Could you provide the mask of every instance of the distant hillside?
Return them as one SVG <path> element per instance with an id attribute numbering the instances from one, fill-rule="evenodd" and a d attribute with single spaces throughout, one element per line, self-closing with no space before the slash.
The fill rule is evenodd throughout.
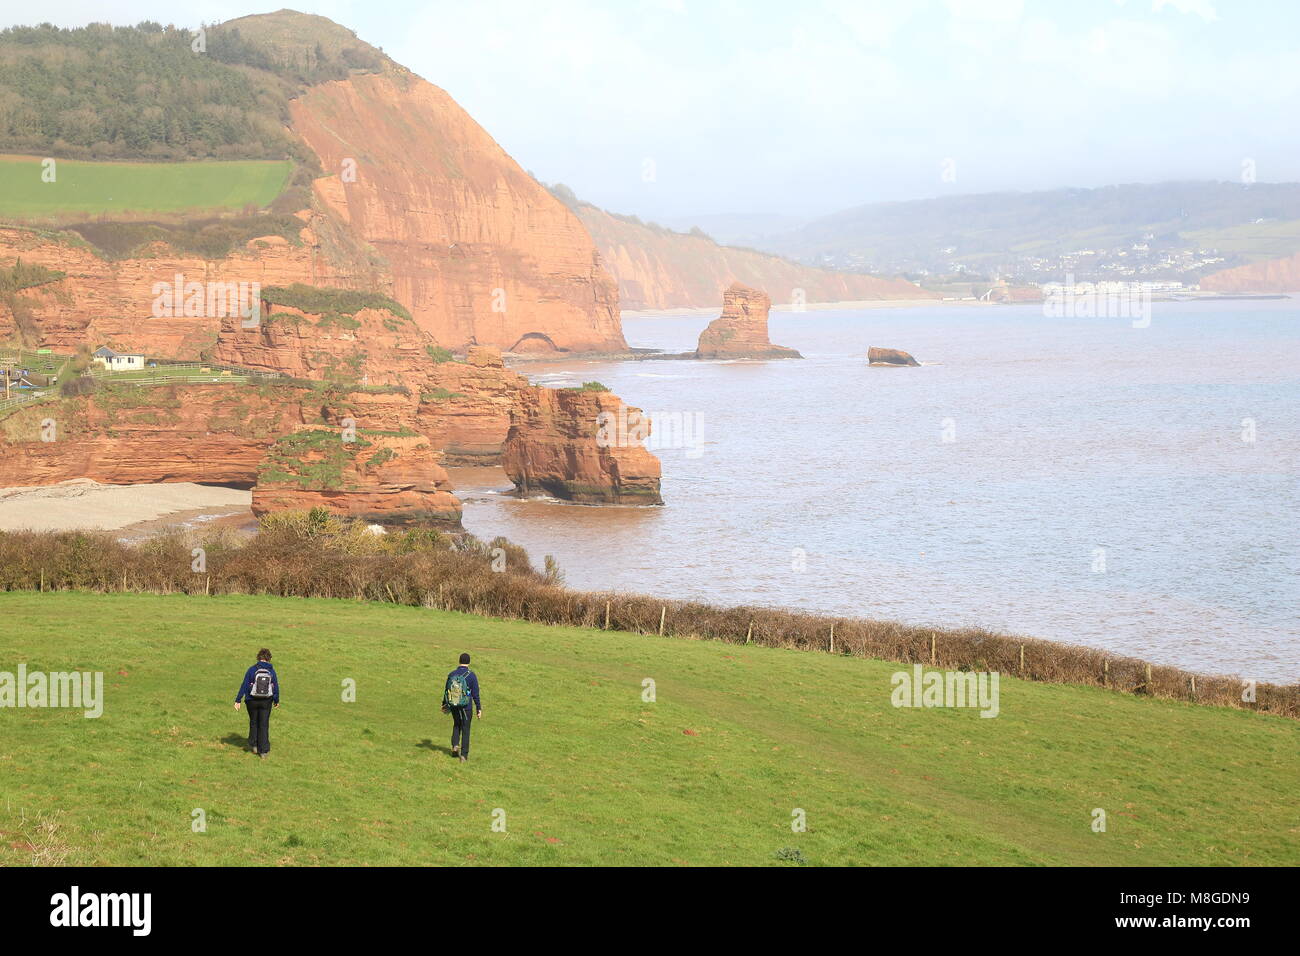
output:
<path id="1" fill-rule="evenodd" d="M 605 266 L 618 281 L 620 304 L 623 309 L 715 308 L 720 305 L 723 290 L 735 282 L 763 290 L 779 305 L 802 299 L 806 303 L 864 300 L 929 298 L 934 295 L 905 280 L 813 268 L 760 251 L 720 245 L 699 229 L 683 234 L 631 216 L 614 215 L 577 199 L 568 188 L 558 184 L 551 191 L 577 214 L 597 244 Z"/>
<path id="2" fill-rule="evenodd" d="M 1300 184 L 1191 182 L 1119 185 L 1095 189 L 1066 189 L 1028 193 L 992 193 L 860 206 L 754 242 L 761 248 L 814 265 L 856 270 L 914 274 L 997 273 L 1025 280 L 1042 280 L 1070 270 L 1080 274 L 1194 279 L 1205 273 L 1300 251 Z"/>

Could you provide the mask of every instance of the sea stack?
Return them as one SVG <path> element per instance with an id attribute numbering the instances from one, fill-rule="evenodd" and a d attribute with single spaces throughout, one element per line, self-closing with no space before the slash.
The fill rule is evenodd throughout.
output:
<path id="1" fill-rule="evenodd" d="M 511 408 L 512 421 L 505 443 L 501 464 L 521 497 L 546 495 L 573 502 L 599 504 L 661 505 L 660 485 L 661 463 L 642 443 L 650 435 L 651 421 L 637 408 L 628 406 L 602 386 L 594 388 L 551 388 L 536 386 L 530 388 L 531 400 Z"/>
<path id="2" fill-rule="evenodd" d="M 698 359 L 756 359 L 803 358 L 797 350 L 772 344 L 769 339 L 768 326 L 770 299 L 766 293 L 745 286 L 737 282 L 732 284 L 723 294 L 723 313 L 701 333 L 695 355 Z"/>
<path id="3" fill-rule="evenodd" d="M 868 354 L 869 365 L 891 367 L 920 366 L 912 355 L 904 351 L 893 349 L 874 347 L 870 347 Z"/>

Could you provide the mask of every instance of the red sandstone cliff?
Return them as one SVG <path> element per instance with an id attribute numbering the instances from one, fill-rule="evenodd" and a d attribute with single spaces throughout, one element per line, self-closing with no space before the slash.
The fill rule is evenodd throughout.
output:
<path id="1" fill-rule="evenodd" d="M 769 339 L 768 326 L 770 299 L 766 293 L 734 282 L 724 293 L 722 314 L 709 325 L 700 335 L 695 357 L 703 359 L 747 359 L 802 358 L 796 350 L 772 344 Z"/>
<path id="2" fill-rule="evenodd" d="M 162 282 L 173 286 L 178 275 L 186 282 L 246 283 L 267 286 L 301 283 L 312 285 L 341 284 L 339 269 L 323 254 L 316 231 L 306 224 L 312 214 L 302 211 L 304 226 L 295 245 L 276 235 L 252 240 L 224 258 L 210 260 L 177 252 L 159 241 L 142 250 L 139 257 L 112 261 L 103 258 L 73 234 L 52 235 L 19 228 L 0 228 L 0 267 L 12 266 L 17 260 L 66 273 L 64 279 L 18 293 L 32 308 L 39 331 L 39 345 L 68 353 L 81 344 L 109 344 L 116 348 L 144 351 L 154 357 L 192 359 L 213 342 L 220 316 L 155 316 L 155 286 Z M 11 311 L 0 302 L 0 339 L 12 339 L 17 333 Z"/>
<path id="3" fill-rule="evenodd" d="M 444 91 L 413 75 L 363 75 L 314 87 L 292 104 L 293 127 L 319 156 L 330 178 L 317 181 L 317 197 L 386 260 L 392 276 L 392 294 L 412 312 L 418 324 L 449 349 L 478 343 L 518 352 L 609 352 L 626 350 L 618 316 L 617 286 L 601 266 L 595 245 L 577 218 L 513 161 Z"/>
<path id="4" fill-rule="evenodd" d="M 659 503 L 659 462 L 643 448 L 601 448 L 594 423 L 601 408 L 622 405 L 608 392 L 587 398 L 529 385 L 523 377 L 505 368 L 499 352 L 488 347 L 472 347 L 467 361 L 438 360 L 428 351 L 429 337 L 412 323 L 384 310 L 362 309 L 350 323 L 277 305 L 264 324 L 249 329 L 230 317 L 221 324 L 214 349 L 221 361 L 333 384 L 326 388 L 281 380 L 256 387 L 238 384 L 103 387 L 87 396 L 23 408 L 0 420 L 0 485 L 36 485 L 85 476 L 109 484 L 200 480 L 254 488 L 254 512 L 322 505 L 335 512 L 385 523 L 419 521 L 458 522 L 460 509 L 442 465 L 501 462 L 512 420 L 523 424 L 513 440 L 512 459 L 525 465 L 510 472 L 527 494 L 541 490 L 582 501 Z M 323 430 L 339 431 L 354 428 L 359 443 L 303 442 Z M 43 439 L 41 423 L 53 419 L 52 441 Z M 301 452 L 296 467 L 286 467 L 292 452 Z"/>
<path id="5" fill-rule="evenodd" d="M 1202 277 L 1199 283 L 1201 290 L 1232 293 L 1283 293 L 1300 291 L 1300 252 L 1290 257 L 1254 263 L 1225 270 Z"/>
<path id="6" fill-rule="evenodd" d="M 0 420 L 0 486 L 43 485 L 83 477 L 114 484 L 196 481 L 253 487 L 263 455 L 278 436 L 302 428 L 317 412 L 303 404 L 304 390 L 280 387 L 257 390 L 235 384 L 113 388 L 57 403 L 24 407 Z M 41 426 L 52 419 L 53 429 Z"/>
<path id="7" fill-rule="evenodd" d="M 310 379 L 351 378 L 367 386 L 413 385 L 426 379 L 431 364 L 428 349 L 434 341 L 412 322 L 380 309 L 362 309 L 355 315 L 333 320 L 286 306 L 263 304 L 261 321 L 247 329 L 240 318 L 223 318 L 211 360 L 215 362 Z"/>
<path id="8" fill-rule="evenodd" d="M 460 524 L 460 501 L 452 494 L 447 474 L 438 462 L 428 441 L 423 436 L 379 435 L 361 430 L 349 437 L 342 430 L 311 427 L 282 437 L 269 448 L 260 466 L 257 486 L 253 488 L 252 511 L 256 516 L 279 510 L 302 510 L 321 506 L 335 513 L 383 524 L 434 523 Z"/>
<path id="9" fill-rule="evenodd" d="M 17 486 L 86 476 L 109 482 L 192 480 L 253 485 L 261 457 L 272 442 L 309 424 L 355 421 L 361 429 L 410 432 L 426 438 L 428 450 L 405 455 L 407 465 L 427 472 L 422 476 L 364 474 L 400 512 L 422 510 L 411 494 L 436 496 L 447 491 L 441 463 L 500 461 L 512 420 L 562 422 L 573 409 L 504 368 L 496 349 L 545 354 L 623 351 L 616 285 L 601 266 L 595 245 L 576 216 L 527 175 L 445 92 L 389 63 L 381 73 L 361 74 L 311 87 L 290 105 L 293 130 L 318 154 L 327 176 L 317 179 L 298 234 L 255 237 L 221 258 L 205 259 L 158 242 L 111 261 L 74 234 L 0 227 L 0 268 L 20 260 L 66 273 L 59 280 L 17 293 L 21 317 L 0 301 L 0 340 L 18 339 L 62 352 L 104 344 L 161 358 L 214 361 L 332 383 L 334 391 L 181 386 L 140 390 L 124 426 L 115 418 L 124 400 L 115 392 L 43 406 L 44 412 L 77 424 L 50 444 L 28 435 L 32 408 L 2 420 L 0 480 Z M 186 282 L 328 287 L 383 292 L 404 305 L 411 320 L 372 308 L 342 318 L 263 304 L 263 323 L 247 330 L 238 318 L 214 313 L 158 315 L 158 283 Z M 658 463 L 646 452 L 624 455 L 597 448 L 593 434 L 566 427 L 528 429 L 514 441 L 516 457 L 539 463 L 538 476 L 579 486 L 588 500 L 658 499 Z M 247 414 L 267 419 L 256 435 L 212 424 Z M 260 490 L 260 502 L 288 501 L 286 490 Z M 448 361 L 446 349 L 471 349 L 470 362 Z M 369 513 L 384 509 L 358 496 L 358 506 Z"/>

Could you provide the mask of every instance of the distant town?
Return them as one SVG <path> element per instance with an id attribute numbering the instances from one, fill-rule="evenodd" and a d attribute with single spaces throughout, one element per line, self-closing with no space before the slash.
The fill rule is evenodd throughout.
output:
<path id="1" fill-rule="evenodd" d="M 925 286 L 951 281 L 1004 282 L 1013 285 L 1042 285 L 1072 274 L 1079 281 L 1119 280 L 1148 282 L 1153 292 L 1195 290 L 1200 276 L 1235 264 L 1216 249 L 1162 243 L 1149 233 L 1130 243 L 1110 247 L 1082 248 L 1058 255 L 1010 255 L 995 258 L 976 254 L 965 260 L 955 246 L 940 247 L 933 256 L 878 258 L 861 252 L 825 253 L 809 264 L 838 270 L 902 275 Z"/>

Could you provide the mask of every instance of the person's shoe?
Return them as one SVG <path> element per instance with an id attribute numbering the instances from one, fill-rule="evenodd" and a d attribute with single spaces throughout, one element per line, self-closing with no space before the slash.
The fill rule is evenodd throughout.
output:
<path id="1" fill-rule="evenodd" d="M 463 754 L 458 754 L 460 762 L 467 762 L 467 756 Z"/>
<path id="2" fill-rule="evenodd" d="M 263 752 L 259 754 L 260 759 L 265 759 L 269 756 L 267 752 Z"/>
<path id="3" fill-rule="evenodd" d="M 459 756 L 460 752 L 460 748 L 457 744 L 451 747 L 451 752 L 453 756 Z"/>

